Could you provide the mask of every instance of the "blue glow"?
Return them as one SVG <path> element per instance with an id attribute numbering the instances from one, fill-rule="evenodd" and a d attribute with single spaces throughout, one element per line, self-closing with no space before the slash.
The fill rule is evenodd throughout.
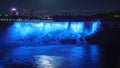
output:
<path id="1" fill-rule="evenodd" d="M 34 26 L 43 28 L 44 24 L 44 22 L 40 22 L 42 23 L 35 23 Z"/>
<path id="2" fill-rule="evenodd" d="M 21 45 L 23 46 L 13 48 L 11 51 L 11 52 L 1 59 L 0 64 L 12 64 L 16 63 L 17 64 L 24 64 L 25 66 L 30 64 L 31 67 L 31 64 L 35 66 L 32 67 L 37 68 L 61 68 L 59 67 L 64 68 L 87 68 L 85 67 L 90 68 L 99 68 L 100 64 L 101 66 L 101 60 L 100 62 L 101 56 L 100 58 L 101 54 L 101 50 L 100 52 L 101 48 L 99 46 L 93 45 L 88 45 L 76 47 L 76 45 L 51 45 L 45 46 L 41 45 L 36 47 L 35 45 L 30 45 L 29 47 L 25 47 L 28 45 Z M 6 67 L 9 68 L 13 68 L 11 67 Z M 26 68 L 30 68 L 28 67 L 23 67 Z M 16 45 L 15 43 L 14 45 Z"/>
<path id="3" fill-rule="evenodd" d="M 15 22 L 14 25 L 9 28 L 8 31 L 6 39 L 8 40 L 11 39 L 10 41 L 20 40 L 21 38 L 21 40 L 23 39 L 24 41 L 30 39 L 33 41 L 38 42 L 43 42 L 45 39 L 45 41 L 49 40 L 47 41 L 52 41 L 51 39 L 57 40 L 55 42 L 58 40 L 59 40 L 63 38 L 74 38 L 76 39 L 81 37 L 84 36 L 92 34 L 97 31 L 100 25 L 99 23 L 101 22 L 94 22 L 90 23 L 90 26 L 92 26 L 88 28 L 83 24 L 86 22 Z M 43 41 L 40 41 L 41 40 Z"/>
<path id="4" fill-rule="evenodd" d="M 100 48 L 98 45 L 93 45 L 90 47 L 90 51 L 91 63 L 95 64 L 99 62 L 100 62 L 100 57 L 101 59 L 100 54 L 101 54 L 100 51 L 101 53 Z M 96 66 L 97 65 L 93 66 L 96 67 Z"/>
<path id="5" fill-rule="evenodd" d="M 84 53 L 85 55 L 85 49 L 82 47 L 76 47 L 72 48 L 72 56 L 77 57 L 84 58 L 85 57 Z"/>
<path id="6" fill-rule="evenodd" d="M 90 33 L 93 33 L 97 31 L 99 29 L 97 29 L 99 26 L 99 22 L 93 22 L 92 27 L 92 32 Z"/>
<path id="7" fill-rule="evenodd" d="M 73 22 L 71 25 L 72 32 L 78 33 L 82 33 L 83 31 L 84 26 L 84 22 Z"/>
<path id="8" fill-rule="evenodd" d="M 96 56 L 99 56 L 100 51 L 99 46 L 95 45 L 91 46 L 90 50 L 91 48 L 91 54 L 93 59 L 96 58 L 98 57 Z"/>

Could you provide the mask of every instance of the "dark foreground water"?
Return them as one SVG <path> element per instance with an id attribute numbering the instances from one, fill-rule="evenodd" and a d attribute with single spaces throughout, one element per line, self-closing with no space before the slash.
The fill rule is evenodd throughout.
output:
<path id="1" fill-rule="evenodd" d="M 29 45 L 13 46 L 17 44 L 11 44 L 11 46 L 1 44 L 0 47 L 0 68 L 120 68 L 120 54 L 119 47 L 113 47 L 106 45 L 107 46 L 90 45 L 57 45 Z"/>

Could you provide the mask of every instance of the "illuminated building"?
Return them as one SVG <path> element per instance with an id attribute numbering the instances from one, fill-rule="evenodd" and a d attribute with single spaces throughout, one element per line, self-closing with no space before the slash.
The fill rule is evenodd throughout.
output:
<path id="1" fill-rule="evenodd" d="M 10 16 L 18 16 L 18 12 L 16 8 L 12 8 L 11 10 L 10 8 Z"/>

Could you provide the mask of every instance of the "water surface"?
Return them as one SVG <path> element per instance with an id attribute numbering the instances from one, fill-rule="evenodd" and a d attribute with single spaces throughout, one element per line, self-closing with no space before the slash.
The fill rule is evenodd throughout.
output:
<path id="1" fill-rule="evenodd" d="M 90 67 L 95 68 L 102 68 L 100 67 L 101 65 L 101 54 L 100 47 L 96 45 L 78 45 L 80 46 L 76 45 L 55 45 L 39 46 L 31 45 L 29 46 L 25 46 L 11 47 L 7 47 L 2 49 L 4 50 L 1 50 L 0 61 L 0 66 L 7 68 L 25 68 L 23 67 L 28 68 L 92 68 Z"/>

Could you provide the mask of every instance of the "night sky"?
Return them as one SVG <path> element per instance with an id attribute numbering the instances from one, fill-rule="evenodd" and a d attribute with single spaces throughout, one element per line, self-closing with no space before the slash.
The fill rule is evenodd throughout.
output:
<path id="1" fill-rule="evenodd" d="M 61 12 L 67 12 L 73 15 L 79 15 L 77 14 L 84 15 L 90 15 L 98 13 L 108 12 L 110 11 L 119 10 L 120 8 L 120 0 L 0 0 L 1 1 L 0 4 L 0 13 L 4 14 L 8 12 L 10 8 L 14 7 L 18 9 L 19 11 L 19 12 L 23 9 L 25 8 L 27 11 L 31 11 L 34 10 L 37 14 L 44 15 L 50 15 L 57 14 Z"/>

